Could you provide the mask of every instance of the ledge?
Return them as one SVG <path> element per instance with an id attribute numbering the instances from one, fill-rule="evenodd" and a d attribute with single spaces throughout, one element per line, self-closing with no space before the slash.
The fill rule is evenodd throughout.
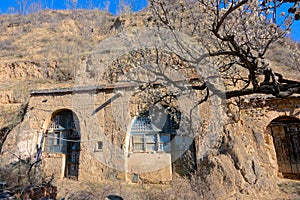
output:
<path id="1" fill-rule="evenodd" d="M 58 94 L 65 94 L 80 93 L 97 92 L 109 90 L 120 89 L 124 89 L 131 88 L 139 86 L 135 84 L 122 84 L 114 85 L 116 84 L 111 84 L 109 85 L 90 86 L 80 87 L 64 88 L 60 88 L 41 90 L 31 90 L 30 93 L 31 96 L 47 95 Z"/>
<path id="2" fill-rule="evenodd" d="M 49 95 L 60 94 L 62 95 L 67 94 L 78 93 L 97 92 L 109 90 L 117 90 L 133 88 L 137 87 L 141 87 L 145 86 L 140 84 L 134 83 L 124 83 L 122 84 L 111 84 L 95 86 L 84 86 L 80 87 L 64 88 L 60 88 L 41 90 L 31 90 L 30 93 L 31 96 Z M 171 82 L 176 83 L 183 83 L 185 86 L 190 87 L 195 87 L 192 83 L 199 80 L 199 77 L 195 76 L 185 80 L 174 80 Z M 158 82 L 154 82 L 152 86 L 157 86 L 162 84 Z"/>

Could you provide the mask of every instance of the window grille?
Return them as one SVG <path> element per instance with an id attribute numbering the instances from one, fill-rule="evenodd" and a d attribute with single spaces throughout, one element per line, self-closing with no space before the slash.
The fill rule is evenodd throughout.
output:
<path id="1" fill-rule="evenodd" d="M 145 131 L 149 130 L 148 131 L 152 130 L 151 124 L 151 120 L 150 120 L 149 116 L 145 115 L 144 115 L 137 117 L 137 118 L 133 125 L 131 130 L 132 132 L 141 131 Z"/>
<path id="2" fill-rule="evenodd" d="M 50 125 L 50 128 L 53 129 L 58 129 L 61 122 L 61 115 L 56 115 L 52 121 Z"/>
<path id="3" fill-rule="evenodd" d="M 48 132 L 45 143 L 45 150 L 49 153 L 66 153 L 67 151 L 67 139 L 72 140 L 76 140 L 80 137 L 78 121 L 71 111 L 62 111 L 53 117 L 50 125 L 48 129 Z"/>
<path id="4" fill-rule="evenodd" d="M 131 139 L 132 151 L 137 152 L 144 152 L 163 151 L 167 152 L 170 151 L 170 143 L 171 135 L 176 131 L 173 129 L 178 129 L 180 120 L 180 112 L 178 115 L 176 112 L 176 115 L 173 119 L 169 114 L 164 126 L 160 129 L 154 126 L 150 118 L 148 113 L 141 114 L 137 117 L 132 125 L 131 130 Z M 176 123 L 171 121 L 176 118 Z"/>

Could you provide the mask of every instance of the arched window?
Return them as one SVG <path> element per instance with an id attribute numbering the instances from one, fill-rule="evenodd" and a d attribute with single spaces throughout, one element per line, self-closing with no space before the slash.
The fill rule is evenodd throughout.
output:
<path id="1" fill-rule="evenodd" d="M 180 119 L 180 111 L 172 114 L 167 114 L 166 110 L 150 115 L 148 111 L 142 113 L 136 117 L 132 125 L 130 133 L 131 137 L 130 141 L 131 146 L 130 150 L 134 152 L 153 152 L 155 151 L 160 152 L 170 152 L 170 143 L 172 135 L 176 134 L 176 129 L 180 128 L 179 127 Z"/>
<path id="2" fill-rule="evenodd" d="M 60 152 L 65 153 L 67 152 L 67 139 L 73 139 L 78 140 L 78 138 L 80 143 L 80 136 L 78 119 L 77 118 L 73 112 L 69 110 L 64 110 L 60 112 L 53 116 L 50 124 L 46 138 L 46 140 L 45 151 L 49 153 L 56 153 Z"/>

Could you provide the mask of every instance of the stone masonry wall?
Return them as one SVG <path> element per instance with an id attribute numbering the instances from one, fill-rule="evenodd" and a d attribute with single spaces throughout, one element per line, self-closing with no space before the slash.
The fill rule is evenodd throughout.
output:
<path id="1" fill-rule="evenodd" d="M 129 105 L 130 95 L 127 102 L 111 101 L 111 99 L 116 93 L 110 90 L 102 92 L 90 91 L 91 92 L 67 94 L 67 93 L 31 96 L 27 112 L 23 122 L 16 128 L 12 131 L 7 139 L 3 148 L 2 165 L 7 164 L 13 161 L 17 161 L 17 158 L 11 155 L 20 155 L 22 159 L 29 156 L 33 157 L 36 152 L 36 144 L 40 144 L 42 134 L 46 132 L 51 120 L 52 115 L 64 109 L 69 109 L 77 115 L 79 122 L 81 136 L 79 174 L 78 180 L 82 180 L 98 182 L 102 180 L 113 179 L 117 178 L 126 179 L 125 171 L 129 171 L 126 156 L 126 142 L 128 139 L 127 133 L 130 127 L 132 121 L 138 112 L 138 106 L 136 102 Z M 58 154 L 48 154 L 44 152 L 42 164 L 45 174 L 50 175 L 54 174 L 56 178 L 62 178 L 64 175 L 64 169 L 65 157 Z M 164 180 L 170 180 L 170 170 L 162 169 L 161 173 L 154 172 L 147 175 L 144 181 L 153 182 L 157 182 L 156 175 L 160 177 L 167 176 Z M 103 142 L 103 150 L 97 150 L 97 142 Z M 165 158 L 169 161 L 171 159 Z"/>

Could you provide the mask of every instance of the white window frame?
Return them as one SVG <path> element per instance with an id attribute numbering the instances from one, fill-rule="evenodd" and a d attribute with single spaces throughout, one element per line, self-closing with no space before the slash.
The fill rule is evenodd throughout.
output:
<path id="1" fill-rule="evenodd" d="M 95 152 L 102 152 L 103 150 L 103 145 L 104 145 L 103 141 L 97 141 L 95 145 Z M 100 144 L 101 144 L 101 145 L 100 146 Z M 102 148 L 99 148 L 100 147 Z"/>
<path id="2" fill-rule="evenodd" d="M 160 145 L 168 146 L 166 145 L 170 145 L 170 141 L 171 135 L 168 133 L 141 133 L 139 134 L 132 134 L 131 136 L 132 152 L 168 152 L 171 150 L 169 149 L 165 149 Z M 148 135 L 155 135 L 155 138 L 153 142 L 149 141 L 146 140 Z M 161 141 L 161 137 L 163 136 L 167 136 L 168 137 L 168 141 Z M 151 145 L 155 146 L 155 148 L 153 149 L 149 149 L 148 146 Z M 135 149 L 137 145 L 141 145 L 143 147 L 141 148 Z M 140 137 L 141 141 L 139 142 L 137 142 L 138 140 L 134 138 L 136 137 L 136 138 Z"/>

